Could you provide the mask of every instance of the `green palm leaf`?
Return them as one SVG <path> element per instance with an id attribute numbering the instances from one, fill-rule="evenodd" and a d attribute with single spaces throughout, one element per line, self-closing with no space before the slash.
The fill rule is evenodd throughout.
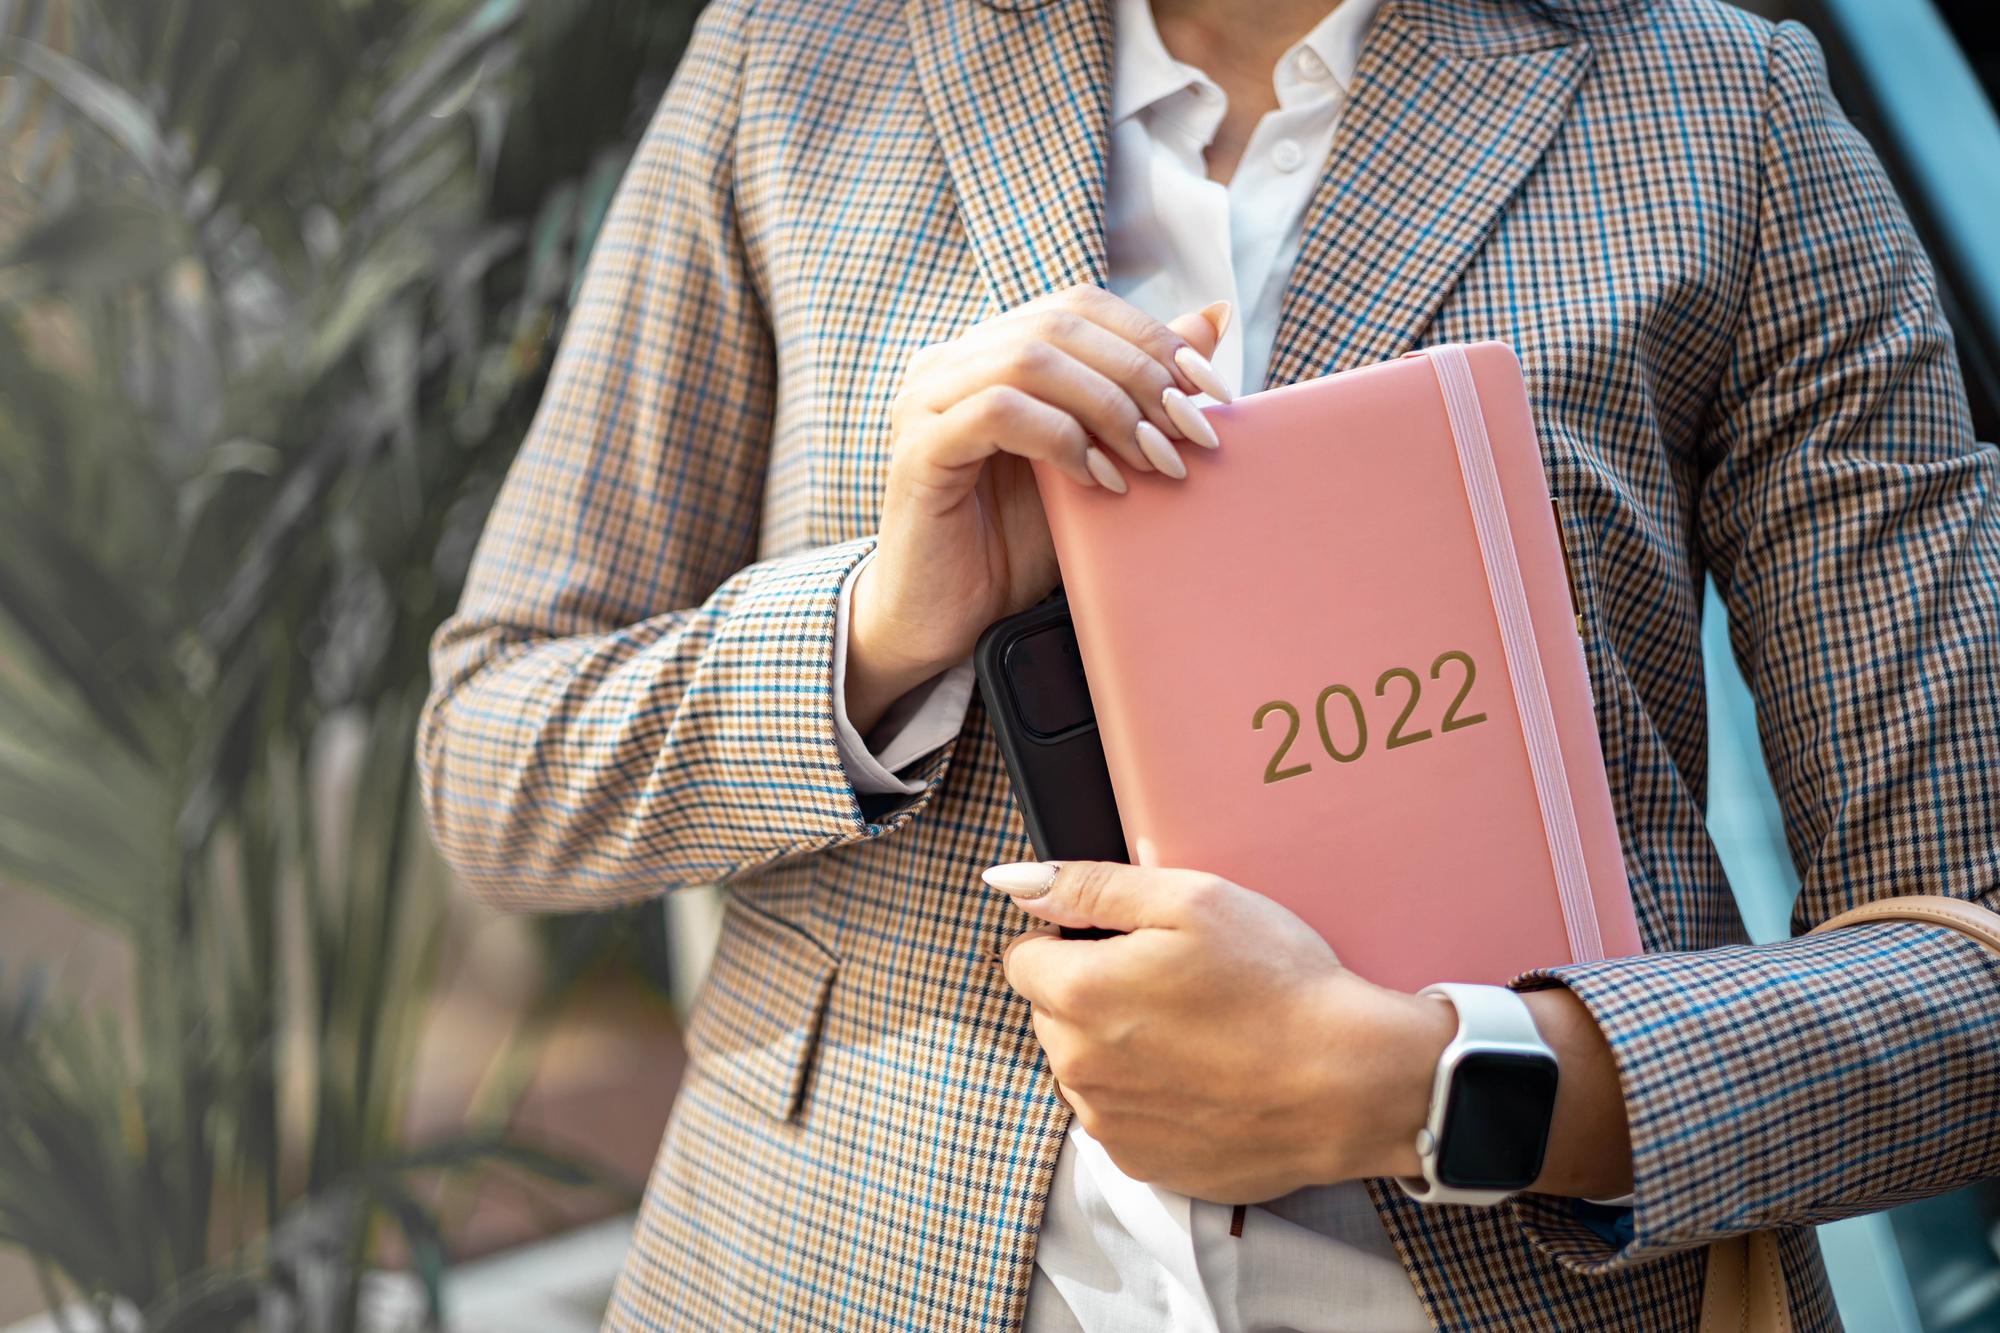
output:
<path id="1" fill-rule="evenodd" d="M 452 1231 L 419 1184 L 497 1166 L 565 1189 L 606 1186 L 599 1173 L 505 1138 L 506 1099 L 480 1105 L 478 1134 L 414 1149 L 403 1139 L 415 1038 L 438 963 L 443 880 L 416 821 L 411 749 L 430 633 L 453 602 L 480 519 L 529 420 L 591 239 L 698 6 L 657 0 L 147 0 L 0 0 L 0 126 L 18 171 L 0 190 L 0 671 L 0 889 L 36 891 L 111 927 L 130 944 L 132 1012 L 93 1016 L 0 973 L 0 1243 L 24 1248 L 74 1293 L 143 1310 L 148 1331 L 236 1328 L 309 1262 L 334 1275 L 334 1325 L 379 1230 L 394 1230 L 437 1301 Z M 539 1036 L 612 928 L 597 922 L 571 933 L 552 993 L 532 1007 L 526 1035 Z"/>

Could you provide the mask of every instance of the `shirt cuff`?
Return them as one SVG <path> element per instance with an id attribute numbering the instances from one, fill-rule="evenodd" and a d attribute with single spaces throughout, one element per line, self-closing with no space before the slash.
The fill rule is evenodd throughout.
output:
<path id="1" fill-rule="evenodd" d="M 832 700 L 838 756 L 855 791 L 862 794 L 915 794 L 923 789 L 924 781 L 897 777 L 895 773 L 950 741 L 962 727 L 974 685 L 973 665 L 969 659 L 937 675 L 896 700 L 864 741 L 849 719 L 845 704 L 845 674 L 851 595 L 856 578 L 874 556 L 872 550 L 851 568 L 839 591 L 836 607 L 832 667 Z"/>

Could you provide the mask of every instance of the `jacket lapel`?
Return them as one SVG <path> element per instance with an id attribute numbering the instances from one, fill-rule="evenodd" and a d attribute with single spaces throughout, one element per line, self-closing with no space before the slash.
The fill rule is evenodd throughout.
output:
<path id="1" fill-rule="evenodd" d="M 964 223 L 988 288 L 1002 310 L 1063 286 L 1104 281 L 1104 180 L 1111 60 L 1111 24 L 1104 0 L 1063 0 L 1038 7 L 1010 8 L 964 0 L 909 0 L 906 11 L 919 83 L 958 196 Z"/>
<path id="2" fill-rule="evenodd" d="M 1535 16 L 1527 6 L 1486 6 L 1499 15 L 1448 28 L 1446 8 L 1399 0 L 1386 6 L 1373 25 L 1326 171 L 1307 210 L 1307 227 L 1288 287 L 1267 384 L 1271 386 L 1395 357 L 1415 346 L 1504 208 L 1556 135 L 1589 61 L 1588 45 L 1577 31 Z"/>

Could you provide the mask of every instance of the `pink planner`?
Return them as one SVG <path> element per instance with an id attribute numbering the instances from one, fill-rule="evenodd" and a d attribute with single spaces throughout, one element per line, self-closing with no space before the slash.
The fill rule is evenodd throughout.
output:
<path id="1" fill-rule="evenodd" d="M 1038 474 L 1132 860 L 1212 871 L 1278 900 L 1319 931 L 1351 969 L 1406 991 L 1440 980 L 1500 983 L 1526 968 L 1640 952 L 1565 565 L 1520 368 L 1504 343 L 1444 347 L 1205 408 L 1222 447 L 1183 446 L 1187 479 L 1130 473 L 1127 496 L 1083 486 L 1040 464 Z"/>

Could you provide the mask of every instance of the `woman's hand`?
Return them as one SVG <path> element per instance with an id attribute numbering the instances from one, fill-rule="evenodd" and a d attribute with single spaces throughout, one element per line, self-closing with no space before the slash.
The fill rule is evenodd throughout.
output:
<path id="1" fill-rule="evenodd" d="M 1081 1122 L 1126 1174 L 1213 1202 L 1260 1202 L 1308 1185 L 1418 1168 L 1412 1144 L 1425 1115 L 1436 1058 L 1455 1031 L 1448 1007 L 1375 986 L 1345 969 L 1317 933 L 1275 902 L 1209 874 L 1068 861 L 1052 876 L 1039 864 L 988 872 L 1005 889 L 1041 876 L 1045 893 L 1012 895 L 1022 909 L 1050 924 L 1013 940 L 1004 955 L 1008 981 L 1034 1005 L 1034 1027 L 1059 1086 Z M 1063 940 L 1052 926 L 1123 928 L 1130 933 L 1103 940 Z"/>
<path id="2" fill-rule="evenodd" d="M 976 325 L 956 340 L 923 348 L 912 358 L 893 410 L 892 457 L 876 553 L 852 589 L 845 702 L 850 719 L 864 734 L 897 697 L 967 656 L 984 627 L 1041 599 L 1056 582 L 1055 558 L 1028 462 L 1043 458 L 1078 483 L 1125 492 L 1123 468 L 1185 476 L 1177 448 L 1190 440 L 1213 448 L 1214 434 L 1186 396 L 1194 391 L 1229 396 L 1208 362 L 1228 313 L 1225 304 L 1163 324 L 1103 289 L 1082 285 L 1037 299 Z"/>
<path id="3" fill-rule="evenodd" d="M 1034 1005 L 1033 1025 L 1059 1087 L 1080 1121 L 1126 1174 L 1199 1198 L 1224 1203 L 1261 1202 L 1310 1184 L 1420 1172 L 1414 1138 L 1425 1121 L 1437 1060 L 1457 1029 L 1451 1006 L 1374 985 L 1343 968 L 1318 934 L 1277 903 L 1210 874 L 1071 861 L 995 867 L 986 879 L 1046 925 L 1011 942 L 1003 959 L 1009 983 Z M 1600 1032 L 1574 995 L 1559 988 L 1526 996 L 1563 1072 L 1548 1157 L 1537 1191 L 1610 1197 L 1630 1189 L 1630 1151 L 1615 1067 Z M 1106 940 L 1063 940 L 1055 926 L 1100 926 L 1129 932 Z"/>

